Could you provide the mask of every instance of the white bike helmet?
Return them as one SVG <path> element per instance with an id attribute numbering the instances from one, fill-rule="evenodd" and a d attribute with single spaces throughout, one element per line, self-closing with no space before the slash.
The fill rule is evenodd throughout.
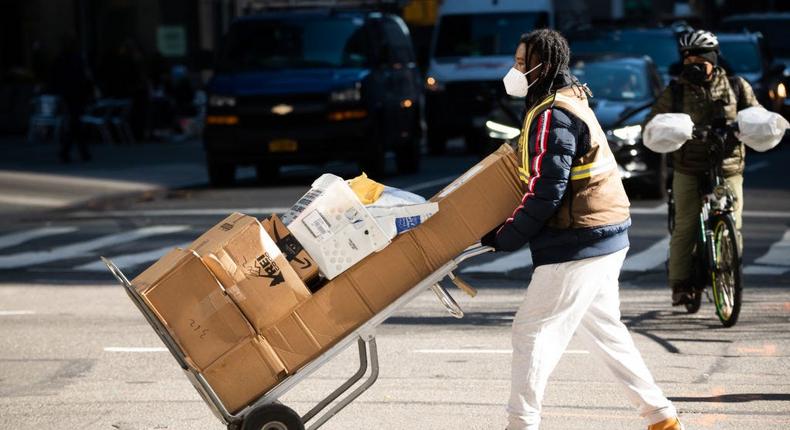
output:
<path id="1" fill-rule="evenodd" d="M 696 31 L 683 34 L 679 39 L 680 49 L 681 53 L 690 52 L 702 52 L 719 51 L 719 44 L 716 36 L 711 32 L 703 30 L 696 30 Z"/>

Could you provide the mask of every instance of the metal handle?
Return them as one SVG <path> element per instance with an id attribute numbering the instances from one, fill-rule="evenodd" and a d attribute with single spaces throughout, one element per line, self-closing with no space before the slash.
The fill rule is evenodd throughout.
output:
<path id="1" fill-rule="evenodd" d="M 470 258 L 489 252 L 493 252 L 495 248 L 488 246 L 484 246 L 479 243 L 477 243 L 465 249 L 459 256 L 454 259 L 455 264 L 458 265 L 464 261 Z"/>
<path id="2" fill-rule="evenodd" d="M 444 287 L 438 284 L 435 284 L 430 287 L 436 295 L 439 300 L 444 306 L 450 315 L 454 317 L 460 319 L 464 317 L 464 313 L 452 296 L 450 295 Z"/>
<path id="3" fill-rule="evenodd" d="M 473 287 L 464 281 L 460 278 L 456 276 L 451 272 L 447 274 L 448 276 L 455 286 L 464 292 L 471 297 L 475 297 L 477 294 L 477 290 Z"/>

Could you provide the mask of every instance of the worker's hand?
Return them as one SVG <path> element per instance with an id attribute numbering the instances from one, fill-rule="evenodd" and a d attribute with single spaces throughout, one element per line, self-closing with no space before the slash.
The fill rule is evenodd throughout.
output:
<path id="1" fill-rule="evenodd" d="M 502 226 L 503 225 L 499 225 L 483 236 L 480 240 L 481 246 L 488 246 L 494 248 L 495 252 L 501 251 L 497 245 L 497 241 L 496 239 L 497 233 Z"/>

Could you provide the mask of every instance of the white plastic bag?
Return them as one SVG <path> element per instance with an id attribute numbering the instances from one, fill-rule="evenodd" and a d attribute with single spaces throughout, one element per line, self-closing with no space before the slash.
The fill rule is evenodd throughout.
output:
<path id="1" fill-rule="evenodd" d="M 400 234 L 411 229 L 424 222 L 438 211 L 438 204 L 426 202 L 423 197 L 413 193 L 392 187 L 384 186 L 384 190 L 376 201 L 366 207 L 380 225 L 388 234 L 395 235 Z"/>
<path id="2" fill-rule="evenodd" d="M 751 148 L 759 152 L 763 152 L 774 148 L 782 139 L 786 130 L 790 127 L 790 123 L 784 118 L 776 113 L 771 112 L 760 106 L 756 106 L 742 110 L 737 113 L 737 121 L 739 129 L 738 138 L 745 144 Z"/>
<path id="3" fill-rule="evenodd" d="M 687 141 L 692 138 L 693 129 L 694 125 L 689 115 L 682 113 L 667 113 L 663 114 L 658 114 L 646 124 L 643 133 L 643 142 L 646 147 L 651 150 L 658 153 L 669 153 L 677 150 Z"/>

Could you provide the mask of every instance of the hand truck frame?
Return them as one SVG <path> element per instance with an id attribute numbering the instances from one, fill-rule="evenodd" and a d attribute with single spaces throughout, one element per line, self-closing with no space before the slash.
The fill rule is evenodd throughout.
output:
<path id="1" fill-rule="evenodd" d="M 458 304 L 440 283 L 446 276 L 459 288 L 471 296 L 476 295 L 476 291 L 452 273 L 466 259 L 491 251 L 493 249 L 477 244 L 468 248 L 456 258 L 436 270 L 388 306 L 296 372 L 289 375 L 255 401 L 235 414 L 229 413 L 203 375 L 187 365 L 186 356 L 175 340 L 133 287 L 128 279 L 114 263 L 105 257 L 101 258 L 176 360 L 192 384 L 215 415 L 231 430 L 301 430 L 309 422 L 308 430 L 318 429 L 372 386 L 379 376 L 379 366 L 375 333 L 375 329 L 393 314 L 427 289 L 431 289 L 452 317 L 462 318 L 464 314 Z M 318 403 L 301 417 L 291 409 L 279 403 L 278 399 L 302 381 L 353 344 L 357 345 L 359 352 L 359 368 L 350 378 Z M 370 373 L 363 383 L 352 389 L 368 372 L 370 366 Z M 326 410 L 334 402 L 333 406 Z"/>

